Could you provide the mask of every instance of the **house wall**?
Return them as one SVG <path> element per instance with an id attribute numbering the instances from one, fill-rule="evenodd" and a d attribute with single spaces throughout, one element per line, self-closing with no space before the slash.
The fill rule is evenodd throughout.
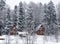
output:
<path id="1" fill-rule="evenodd" d="M 40 27 L 39 30 L 36 31 L 36 34 L 39 35 L 44 35 L 45 29 L 44 27 Z"/>

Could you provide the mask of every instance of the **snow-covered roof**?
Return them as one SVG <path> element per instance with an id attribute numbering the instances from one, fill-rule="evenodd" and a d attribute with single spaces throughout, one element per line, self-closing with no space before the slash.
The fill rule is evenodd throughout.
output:
<path id="1" fill-rule="evenodd" d="M 38 28 L 40 28 L 42 24 L 40 24 L 40 25 L 36 27 L 36 31 L 40 29 Z"/>

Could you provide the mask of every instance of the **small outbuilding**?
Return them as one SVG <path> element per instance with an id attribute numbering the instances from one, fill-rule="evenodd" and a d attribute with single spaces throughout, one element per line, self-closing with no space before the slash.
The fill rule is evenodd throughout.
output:
<path id="1" fill-rule="evenodd" d="M 39 35 L 44 35 L 45 31 L 45 29 L 43 25 L 39 25 L 36 29 L 36 34 Z"/>
<path id="2" fill-rule="evenodd" d="M 16 26 L 13 26 L 10 32 L 10 35 L 16 35 L 17 34 L 17 30 Z"/>

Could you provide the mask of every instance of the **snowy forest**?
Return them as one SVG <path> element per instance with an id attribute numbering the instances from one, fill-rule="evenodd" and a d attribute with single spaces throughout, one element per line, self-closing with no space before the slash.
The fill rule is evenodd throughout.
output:
<path id="1" fill-rule="evenodd" d="M 13 10 L 12 10 L 8 4 L 6 4 L 6 0 L 0 0 L 0 36 L 7 35 L 8 36 L 13 35 L 17 36 L 15 35 L 19 35 L 21 37 L 26 37 L 26 38 L 28 42 L 25 44 L 35 44 L 33 43 L 36 38 L 34 37 L 37 36 L 35 35 L 44 36 L 44 40 L 49 39 L 45 36 L 50 36 L 52 38 L 53 35 L 56 40 L 56 42 L 60 41 L 58 40 L 60 36 L 60 3 L 56 4 L 58 5 L 53 5 L 55 4 L 51 1 L 46 4 L 47 3 L 43 4 L 41 2 L 36 4 L 37 3 L 31 2 L 28 4 L 24 2 L 21 1 L 18 6 L 16 4 L 15 6 Z M 40 27 L 44 27 L 45 30 L 43 30 L 43 33 L 45 33 L 40 35 L 39 32 L 36 32 L 40 29 L 39 25 L 43 25 Z M 32 35 L 33 37 L 32 43 L 30 42 L 29 41 L 31 37 Z M 8 43 L 10 42 L 6 43 L 6 44 L 10 44 Z M 21 34 L 24 33 L 23 35 Z M 54 40 L 53 38 L 52 40 Z M 18 44 L 17 42 L 16 44 Z M 54 42 L 53 44 L 55 44 Z M 37 33 L 39 34 L 36 34 Z"/>

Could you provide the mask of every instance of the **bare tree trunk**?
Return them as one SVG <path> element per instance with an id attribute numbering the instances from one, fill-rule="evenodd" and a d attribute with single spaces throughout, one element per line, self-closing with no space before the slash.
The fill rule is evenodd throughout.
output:
<path id="1" fill-rule="evenodd" d="M 16 44 L 18 44 L 18 39 L 16 34 Z"/>
<path id="2" fill-rule="evenodd" d="M 58 30 L 57 33 L 55 35 L 56 42 L 58 42 Z"/>
<path id="3" fill-rule="evenodd" d="M 28 34 L 27 37 L 27 44 L 29 44 L 28 41 Z"/>
<path id="4" fill-rule="evenodd" d="M 33 35 L 32 38 L 32 44 L 34 44 L 35 39 L 35 35 Z"/>
<path id="5" fill-rule="evenodd" d="M 6 44 L 8 44 L 7 40 L 8 41 L 7 36 L 6 35 Z"/>
<path id="6" fill-rule="evenodd" d="M 10 44 L 10 38 L 8 34 L 8 44 Z"/>

